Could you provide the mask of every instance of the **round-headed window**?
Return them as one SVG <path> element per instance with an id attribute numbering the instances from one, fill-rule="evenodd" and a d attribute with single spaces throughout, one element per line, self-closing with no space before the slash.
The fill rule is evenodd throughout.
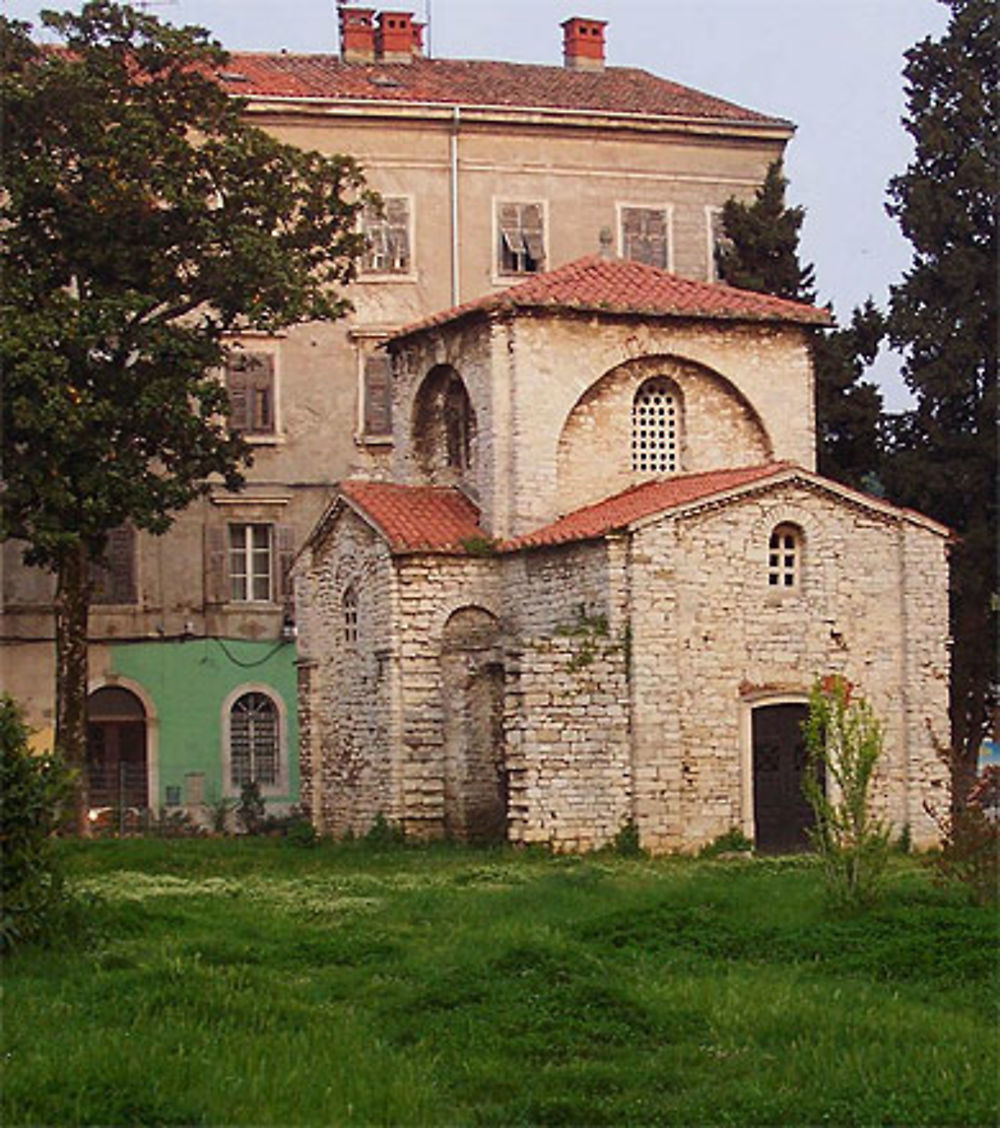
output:
<path id="1" fill-rule="evenodd" d="M 678 470 L 680 449 L 680 422 L 679 399 L 676 389 L 671 381 L 663 377 L 655 377 L 644 382 L 637 391 L 633 401 L 632 418 L 632 470 L 646 473 L 671 473 Z"/>

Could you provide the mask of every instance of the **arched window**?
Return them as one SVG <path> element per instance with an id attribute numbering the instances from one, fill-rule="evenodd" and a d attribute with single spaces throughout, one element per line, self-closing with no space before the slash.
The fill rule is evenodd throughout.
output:
<path id="1" fill-rule="evenodd" d="M 250 782 L 255 782 L 262 787 L 278 785 L 279 781 L 280 751 L 280 726 L 278 709 L 273 699 L 263 692 L 253 691 L 242 694 L 236 699 L 230 710 L 229 740 L 230 746 L 230 785 L 237 789 Z"/>
<path id="2" fill-rule="evenodd" d="M 413 438 L 414 448 L 423 471 L 430 475 L 442 470 L 463 474 L 472 468 L 474 443 L 476 434 L 476 417 L 468 391 L 460 375 L 448 365 L 439 365 L 432 369 L 422 383 L 415 399 L 413 417 Z"/>
<path id="3" fill-rule="evenodd" d="M 644 382 L 635 394 L 632 411 L 632 469 L 639 472 L 652 473 L 670 473 L 679 470 L 680 440 L 680 407 L 678 393 L 673 383 L 665 377 L 655 377 Z"/>
<path id="4" fill-rule="evenodd" d="M 802 563 L 802 533 L 795 525 L 784 523 L 775 527 L 770 535 L 768 551 L 768 587 L 785 590 L 796 589 L 800 583 Z"/>
<path id="5" fill-rule="evenodd" d="M 352 585 L 346 589 L 343 595 L 342 600 L 344 639 L 349 644 L 357 643 L 358 638 L 358 606 L 356 590 Z"/>

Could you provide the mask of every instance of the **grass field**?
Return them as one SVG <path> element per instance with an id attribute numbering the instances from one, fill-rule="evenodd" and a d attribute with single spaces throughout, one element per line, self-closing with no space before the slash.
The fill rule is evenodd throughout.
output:
<path id="1" fill-rule="evenodd" d="M 671 859 L 557 858 L 504 851 L 328 846 L 306 851 L 275 840 L 107 841 L 64 848 L 72 885 L 87 902 L 85 935 L 55 950 L 18 953 L 4 962 L 1 1123 L 136 1125 L 458 1124 L 994 1125 L 998 1115 L 997 917 L 931 885 L 926 873 L 908 858 L 896 861 L 884 906 L 858 917 L 827 908 L 817 868 L 807 859 L 714 862 Z"/>

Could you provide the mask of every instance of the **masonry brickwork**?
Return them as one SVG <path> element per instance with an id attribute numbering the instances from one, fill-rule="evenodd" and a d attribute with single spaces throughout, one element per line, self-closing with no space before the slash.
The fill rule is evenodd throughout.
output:
<path id="1" fill-rule="evenodd" d="M 753 839 L 759 827 L 756 717 L 771 708 L 803 708 L 815 677 L 841 673 L 869 699 L 885 726 L 885 750 L 876 783 L 876 805 L 894 827 L 922 845 L 935 839 L 922 803 L 945 784 L 934 746 L 947 727 L 947 531 L 924 518 L 820 478 L 814 472 L 813 390 L 806 329 L 791 323 L 545 309 L 504 307 L 483 316 L 455 315 L 393 341 L 395 444 L 383 503 L 376 487 L 341 493 L 296 563 L 303 700 L 300 704 L 304 788 L 317 820 L 334 833 L 363 832 L 379 814 L 419 837 L 491 838 L 577 851 L 602 847 L 633 824 L 644 847 L 656 852 L 694 850 L 736 827 Z M 633 469 L 634 403 L 649 379 L 666 382 L 678 406 L 680 437 L 676 469 L 659 475 Z M 481 535 L 458 540 L 438 533 L 432 517 L 415 533 L 393 505 L 423 510 L 427 486 L 476 502 Z M 785 530 L 794 543 L 788 575 L 776 579 L 775 530 Z M 345 640 L 345 592 L 356 592 L 356 639 Z M 635 487 L 663 481 L 659 495 Z"/>

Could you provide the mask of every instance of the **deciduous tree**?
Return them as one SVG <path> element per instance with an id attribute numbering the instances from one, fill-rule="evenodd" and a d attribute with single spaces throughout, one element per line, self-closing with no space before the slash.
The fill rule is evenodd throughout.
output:
<path id="1" fill-rule="evenodd" d="M 100 560 L 109 531 L 127 522 L 158 535 L 213 479 L 237 489 L 248 451 L 225 427 L 226 393 L 211 371 L 224 360 L 226 334 L 239 329 L 274 330 L 301 320 L 338 317 L 347 308 L 337 286 L 350 280 L 361 245 L 354 218 L 367 197 L 353 160 L 298 151 L 251 127 L 217 76 L 227 57 L 202 29 L 178 29 L 108 0 L 93 0 L 77 14 L 44 12 L 41 21 L 65 42 L 59 49 L 35 46 L 26 24 L 0 19 L 4 190 L 0 197 L 0 239 L 6 267 L 0 310 L 0 361 L 4 365 L 2 537 L 26 541 L 25 560 L 56 573 L 57 743 L 71 764 L 83 764 L 90 563 Z M 88 800 L 82 785 L 76 809 L 82 827 Z"/>

